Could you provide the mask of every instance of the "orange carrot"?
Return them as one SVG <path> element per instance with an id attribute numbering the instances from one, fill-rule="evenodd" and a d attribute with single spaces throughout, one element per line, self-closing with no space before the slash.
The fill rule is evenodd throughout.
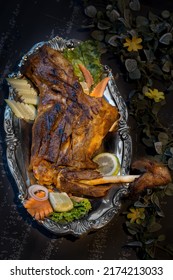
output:
<path id="1" fill-rule="evenodd" d="M 31 197 L 32 198 L 27 199 L 25 203 L 24 202 L 24 206 L 27 210 L 29 214 L 37 220 L 41 220 L 48 216 L 53 210 L 51 205 L 48 199 L 43 201 L 38 201 Z M 40 192 L 36 194 L 38 195 L 37 196 L 41 198 L 42 197 L 44 197 L 44 192 Z"/>
<path id="2" fill-rule="evenodd" d="M 89 70 L 82 64 L 78 64 L 79 68 L 81 71 L 83 75 L 89 89 L 91 89 L 89 88 L 93 85 L 94 81 L 92 76 Z"/>
<path id="3" fill-rule="evenodd" d="M 90 96 L 97 97 L 102 97 L 104 93 L 105 87 L 106 89 L 107 84 L 110 79 L 110 77 L 106 77 L 102 79 L 94 88 L 90 94 Z"/>

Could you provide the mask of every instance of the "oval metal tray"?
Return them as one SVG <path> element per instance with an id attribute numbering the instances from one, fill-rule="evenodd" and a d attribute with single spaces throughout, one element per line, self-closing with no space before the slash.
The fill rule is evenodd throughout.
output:
<path id="1" fill-rule="evenodd" d="M 27 196 L 27 189 L 30 184 L 30 175 L 28 172 L 29 161 L 30 157 L 31 135 L 32 123 L 28 123 L 15 117 L 8 105 L 5 107 L 4 122 L 4 127 L 6 134 L 6 144 L 7 148 L 6 152 L 8 165 L 12 175 L 14 178 L 19 191 L 18 195 L 22 204 Z M 85 218 L 64 224 L 58 224 L 47 218 L 43 221 L 39 221 L 43 226 L 53 233 L 62 235 L 67 234 L 72 234 L 76 236 L 80 236 L 94 230 L 104 227 L 119 211 L 121 207 L 121 198 L 128 193 L 128 184 L 119 184 L 119 185 L 111 189 L 104 198 L 92 199 L 91 200 L 93 206 L 91 211 Z M 117 87 L 111 71 L 108 66 L 105 66 L 105 70 L 110 77 L 110 80 L 106 89 L 104 95 L 108 102 L 117 107 L 120 113 L 120 118 L 118 131 L 110 134 L 104 141 L 104 151 L 115 153 L 119 158 L 121 165 L 121 175 L 128 174 L 130 169 L 132 150 L 132 144 L 127 123 L 128 115 L 126 105 Z M 10 75 L 10 77 L 21 77 L 20 68 L 23 63 L 24 64 L 28 57 L 40 47 L 44 44 L 48 44 L 54 49 L 62 51 L 66 48 L 73 48 L 81 43 L 75 39 L 65 40 L 57 36 L 52 40 L 45 42 L 41 42 L 33 46 L 31 50 L 27 54 L 23 56 L 18 66 L 18 71 Z M 13 89 L 9 86 L 9 98 L 13 99 L 14 95 Z"/>

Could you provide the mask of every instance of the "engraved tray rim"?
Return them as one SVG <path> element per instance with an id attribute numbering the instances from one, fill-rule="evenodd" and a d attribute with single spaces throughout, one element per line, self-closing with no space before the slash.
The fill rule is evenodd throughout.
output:
<path id="1" fill-rule="evenodd" d="M 78 237 L 103 227 L 112 220 L 112 219 L 119 211 L 121 207 L 121 198 L 128 194 L 128 184 L 120 184 L 118 188 L 112 188 L 104 198 L 102 198 L 101 205 L 99 208 L 85 217 L 79 220 L 64 224 L 56 223 L 48 218 L 47 218 L 42 221 L 37 222 L 54 234 L 62 235 L 71 234 Z M 109 102 L 117 106 L 121 117 L 119 123 L 118 136 L 120 145 L 119 150 L 121 165 L 121 175 L 129 174 L 132 154 L 132 142 L 127 123 L 128 119 L 128 111 L 125 102 L 120 93 L 115 82 L 111 69 L 105 65 L 105 70 L 110 77 L 110 78 L 105 95 Z M 24 179 L 18 164 L 17 159 L 18 153 L 22 155 L 20 137 L 16 133 L 14 125 L 15 117 L 8 105 L 6 105 L 4 115 L 4 129 L 6 133 L 6 153 L 8 166 L 17 186 L 19 192 L 18 196 L 22 205 L 27 195 L 27 178 Z M 48 41 L 43 41 L 36 44 L 24 55 L 18 65 L 18 71 L 15 72 L 9 75 L 9 77 L 21 77 L 20 67 L 24 64 L 28 57 L 40 47 L 45 44 L 47 44 L 53 48 L 61 51 L 65 48 L 72 48 L 80 44 L 80 41 L 75 39 L 70 39 L 66 40 L 58 36 Z M 14 91 L 9 86 L 9 98 L 13 98 Z M 15 126 L 20 126 L 20 122 L 19 120 Z"/>

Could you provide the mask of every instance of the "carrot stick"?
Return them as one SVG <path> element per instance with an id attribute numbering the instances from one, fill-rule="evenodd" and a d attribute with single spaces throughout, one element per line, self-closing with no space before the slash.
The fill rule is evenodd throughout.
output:
<path id="1" fill-rule="evenodd" d="M 90 94 L 90 96 L 97 97 L 102 97 L 104 93 L 104 91 L 108 82 L 110 79 L 110 77 L 106 77 L 102 79 L 94 88 Z"/>
<path id="2" fill-rule="evenodd" d="M 79 68 L 81 71 L 87 84 L 89 89 L 91 89 L 89 88 L 93 85 L 94 81 L 92 76 L 89 70 L 82 64 L 78 64 Z"/>

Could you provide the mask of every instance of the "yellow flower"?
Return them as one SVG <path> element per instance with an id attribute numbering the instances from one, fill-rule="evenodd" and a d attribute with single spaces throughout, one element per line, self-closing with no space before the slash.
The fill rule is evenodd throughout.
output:
<path id="1" fill-rule="evenodd" d="M 145 213 L 145 208 L 135 208 L 137 209 L 133 208 L 130 208 L 130 212 L 132 212 L 127 214 L 127 218 L 130 219 L 130 223 L 134 223 L 137 222 L 135 223 L 140 224 L 142 221 L 143 220 L 145 219 L 145 215 L 144 211 Z"/>
<path id="2" fill-rule="evenodd" d="M 132 40 L 131 40 L 128 38 L 124 39 L 127 41 L 123 44 L 124 47 L 128 47 L 128 49 L 127 49 L 129 52 L 134 51 L 138 51 L 138 50 L 143 48 L 144 47 L 140 44 L 142 41 L 142 39 L 137 37 L 132 37 Z"/>
<path id="3" fill-rule="evenodd" d="M 144 95 L 151 99 L 154 99 L 155 102 L 160 102 L 160 101 L 165 99 L 164 93 L 163 92 L 159 92 L 158 89 L 152 89 L 154 90 L 150 89 L 149 88 L 148 92 L 145 92 Z"/>

